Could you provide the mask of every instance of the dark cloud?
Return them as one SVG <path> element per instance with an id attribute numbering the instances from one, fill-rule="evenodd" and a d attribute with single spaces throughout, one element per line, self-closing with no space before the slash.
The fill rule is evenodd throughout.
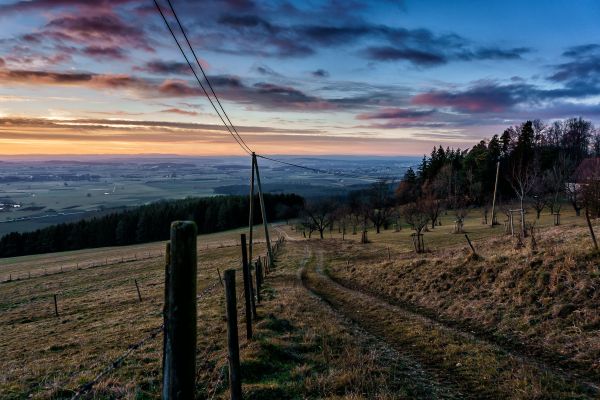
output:
<path id="1" fill-rule="evenodd" d="M 449 91 L 441 90 L 418 94 L 412 98 L 411 103 L 415 105 L 423 105 L 435 107 L 447 107 L 457 111 L 468 113 L 496 113 L 505 111 L 521 103 L 537 100 L 535 96 L 539 96 L 541 92 L 530 85 L 520 84 L 501 85 L 494 83 L 479 83 L 465 90 Z"/>
<path id="2" fill-rule="evenodd" d="M 188 64 L 183 62 L 155 60 L 154 60 L 148 62 L 140 67 L 134 67 L 134 70 L 148 72 L 153 74 L 166 75 L 186 75 L 191 73 Z"/>
<path id="3" fill-rule="evenodd" d="M 521 59 L 524 54 L 530 53 L 532 49 L 526 47 L 522 47 L 506 49 L 499 48 L 493 47 L 486 47 L 477 49 L 471 52 L 464 52 L 457 57 L 466 60 L 508 60 Z"/>
<path id="4" fill-rule="evenodd" d="M 329 72 L 323 69 L 318 69 L 316 70 L 311 72 L 311 74 L 313 77 L 320 78 L 326 78 L 330 76 Z"/>
<path id="5" fill-rule="evenodd" d="M 420 119 L 432 115 L 436 110 L 420 110 L 400 108 L 390 108 L 379 111 L 369 113 L 359 114 L 356 118 L 360 120 L 381 119 L 407 120 L 411 120 Z"/>
<path id="6" fill-rule="evenodd" d="M 568 57 L 576 57 L 588 55 L 600 49 L 600 44 L 588 44 L 575 46 L 568 48 L 564 53 L 563 51 L 563 56 Z"/>
<path id="7" fill-rule="evenodd" d="M 73 16 L 69 15 L 53 19 L 47 24 L 45 30 L 41 33 L 46 37 L 50 36 L 59 41 L 68 41 L 97 46 L 101 45 L 104 46 L 111 44 L 115 46 L 121 46 L 125 45 L 144 49 L 148 51 L 153 51 L 143 30 L 140 26 L 127 23 L 121 18 L 115 14 L 111 13 L 105 14 L 100 14 L 85 16 Z"/>
<path id="8" fill-rule="evenodd" d="M 275 71 L 271 68 L 265 65 L 259 65 L 254 68 L 259 74 L 266 76 L 275 77 L 282 77 L 282 75 Z"/>
<path id="9" fill-rule="evenodd" d="M 128 58 L 122 48 L 116 47 L 87 46 L 82 49 L 82 53 L 93 58 L 99 59 L 103 59 L 122 60 Z"/>
<path id="10" fill-rule="evenodd" d="M 446 40 L 442 40 L 438 43 L 432 40 L 421 48 L 413 47 L 376 46 L 365 49 L 363 54 L 370 60 L 383 61 L 407 61 L 416 65 L 425 67 L 441 65 L 456 60 L 468 61 L 477 60 L 508 60 L 521 59 L 523 55 L 531 51 L 529 48 L 515 48 L 509 49 L 493 48 L 489 47 L 470 50 L 462 44 L 455 47 L 445 45 Z"/>
<path id="11" fill-rule="evenodd" d="M 325 98 L 308 94 L 297 88 L 265 82 L 259 82 L 251 84 L 246 83 L 238 77 L 226 75 L 208 76 L 221 99 L 235 102 L 239 104 L 270 110 L 309 111 L 331 110 L 339 107 L 350 108 L 358 108 L 379 105 L 391 105 L 396 97 L 382 90 L 372 91 L 356 96 L 350 96 L 335 98 Z M 141 97 L 147 97 L 151 96 L 169 98 L 203 97 L 204 93 L 194 80 L 168 79 L 160 81 L 123 74 L 98 74 L 83 72 L 62 72 L 27 70 L 14 70 L 0 69 L 0 83 L 7 85 L 41 85 L 76 86 L 99 90 L 123 90 Z"/>
<path id="12" fill-rule="evenodd" d="M 379 61 L 395 61 L 399 60 L 411 62 L 416 65 L 425 66 L 431 66 L 444 64 L 448 61 L 444 54 L 408 48 L 397 48 L 389 46 L 384 46 L 382 47 L 374 47 L 368 48 L 364 51 L 367 59 Z"/>
<path id="13" fill-rule="evenodd" d="M 552 82 L 564 84 L 564 93 L 569 92 L 573 96 L 583 96 L 596 95 L 600 94 L 600 45 L 593 44 L 570 47 L 569 49 L 562 54 L 571 60 L 564 63 L 554 65 L 551 67 L 554 72 L 547 78 Z"/>
<path id="14" fill-rule="evenodd" d="M 22 0 L 0 6 L 0 14 L 6 14 L 15 12 L 34 11 L 32 10 L 46 11 L 53 8 L 59 8 L 70 7 L 96 9 L 107 10 L 111 9 L 115 6 L 138 2 L 140 0 L 96 0 L 92 1 L 86 0 Z"/>

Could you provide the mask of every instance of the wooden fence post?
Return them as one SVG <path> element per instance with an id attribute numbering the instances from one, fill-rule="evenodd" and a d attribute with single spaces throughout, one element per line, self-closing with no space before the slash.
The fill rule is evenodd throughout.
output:
<path id="1" fill-rule="evenodd" d="M 257 301 L 260 305 L 261 298 L 261 294 L 260 296 L 262 281 L 261 283 L 262 278 L 262 274 L 260 262 L 259 264 L 258 260 L 255 264 L 256 285 L 256 295 Z"/>
<path id="2" fill-rule="evenodd" d="M 471 249 L 473 254 L 477 254 L 476 253 L 475 249 L 467 234 L 465 234 L 465 237 Z"/>
<path id="3" fill-rule="evenodd" d="M 134 279 L 134 281 L 136 288 L 138 296 L 140 302 L 142 302 L 142 299 L 140 291 L 138 284 L 137 279 Z"/>
<path id="4" fill-rule="evenodd" d="M 230 388 L 230 400 L 237 400 L 242 398 L 241 385 L 241 379 L 238 330 L 237 317 L 236 284 L 235 286 L 235 269 L 229 269 L 224 272 L 226 299 L 227 330 L 228 348 L 229 376 Z"/>
<path id="5" fill-rule="evenodd" d="M 220 270 L 217 268 L 216 268 L 219 278 L 220 283 L 223 288 L 224 284 L 220 273 Z"/>
<path id="6" fill-rule="evenodd" d="M 164 316 L 163 381 L 162 397 L 167 400 L 180 399 L 194 399 L 195 389 L 196 363 L 197 298 L 197 232 L 196 223 L 189 221 L 176 221 L 171 224 L 170 241 L 171 245 L 170 260 L 165 278 L 165 288 L 167 296 L 165 300 L 166 312 Z"/>
<path id="7" fill-rule="evenodd" d="M 56 317 L 59 317 L 59 315 L 57 301 L 57 294 L 54 294 L 53 296 L 54 300 L 55 314 Z"/>
<path id="8" fill-rule="evenodd" d="M 246 238 L 246 234 L 241 234 L 242 265 L 243 271 L 243 281 L 244 289 L 245 307 L 246 329 L 247 338 L 248 340 L 252 339 L 252 320 L 251 297 L 250 282 L 249 269 L 247 257 Z"/>
<path id="9" fill-rule="evenodd" d="M 594 246 L 594 247 L 597 252 L 599 249 L 595 234 L 590 219 L 588 210 L 586 208 L 586 210 L 585 214 L 587 223 Z"/>

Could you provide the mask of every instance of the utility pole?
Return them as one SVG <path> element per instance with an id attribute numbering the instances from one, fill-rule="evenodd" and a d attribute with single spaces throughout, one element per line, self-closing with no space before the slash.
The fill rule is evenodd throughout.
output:
<path id="1" fill-rule="evenodd" d="M 495 224 L 495 205 L 497 189 L 500 162 L 499 161 L 497 162 L 496 175 L 494 189 L 493 200 L 492 207 L 491 226 L 493 227 Z"/>
<path id="2" fill-rule="evenodd" d="M 249 207 L 249 235 L 248 254 L 248 258 L 250 262 L 252 262 L 253 252 L 253 233 L 254 211 L 254 187 L 255 155 L 256 154 L 252 153 L 252 160 L 251 177 L 250 184 Z"/>
<path id="3" fill-rule="evenodd" d="M 261 183 L 259 169 L 257 162 L 255 153 L 252 153 L 253 162 L 255 169 L 256 175 L 256 179 L 258 188 L 261 211 L 264 228 L 268 254 L 269 258 L 269 265 L 273 265 L 274 258 L 272 252 L 268 229 L 268 225 L 264 201 L 262 188 Z"/>

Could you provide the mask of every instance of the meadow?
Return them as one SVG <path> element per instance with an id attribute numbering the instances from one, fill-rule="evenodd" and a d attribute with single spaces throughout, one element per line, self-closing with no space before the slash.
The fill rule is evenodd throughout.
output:
<path id="1" fill-rule="evenodd" d="M 473 210 L 466 219 L 465 228 L 478 254 L 472 255 L 463 234 L 453 234 L 453 215 L 442 215 L 442 224 L 425 233 L 426 253 L 417 255 L 413 250 L 409 227 L 368 232 L 370 243 L 359 244 L 360 234 L 341 236 L 336 226 L 321 239 L 304 239 L 294 225 L 273 224 L 272 235 L 286 237 L 274 271 L 268 276 L 255 323 L 255 339 L 240 341 L 244 397 L 250 399 L 313 399 L 508 398 L 596 398 L 599 394 L 599 326 L 598 321 L 600 273 L 584 219 L 565 211 L 561 226 L 553 227 L 551 216 L 542 214 L 534 250 L 529 240 L 519 249 L 501 225 L 493 228 L 482 224 L 478 210 Z M 82 398 L 118 398 L 137 399 L 160 398 L 162 346 L 161 329 L 164 286 L 164 242 L 140 245 L 40 255 L 0 260 L 0 275 L 13 274 L 14 280 L 0 284 L 0 363 L 5 367 L 0 377 L 0 398 L 68 399 L 83 389 Z M 198 309 L 197 398 L 228 398 L 224 295 L 216 271 L 240 267 L 239 235 L 244 229 L 198 236 Z M 240 335 L 243 339 L 243 302 L 238 300 Z M 55 315 L 53 295 L 57 293 L 59 317 Z M 239 300 L 242 294 L 241 274 L 237 274 Z M 138 282 L 142 298 L 139 302 L 134 280 Z M 254 255 L 266 251 L 261 242 Z M 125 353 L 115 368 L 109 367 Z M 264 241 L 257 226 L 258 241 Z M 84 268 L 64 268 L 76 264 Z"/>

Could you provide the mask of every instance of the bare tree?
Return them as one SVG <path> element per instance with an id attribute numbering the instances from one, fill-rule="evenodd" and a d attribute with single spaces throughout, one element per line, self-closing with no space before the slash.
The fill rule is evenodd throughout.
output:
<path id="1" fill-rule="evenodd" d="M 320 237 L 322 240 L 324 237 L 324 232 L 333 222 L 335 206 L 331 200 L 324 199 L 322 200 L 307 202 L 304 211 L 307 223 L 315 230 L 319 231 Z"/>
<path id="2" fill-rule="evenodd" d="M 562 199 L 564 192 L 565 194 L 568 166 L 568 159 L 563 155 L 559 155 L 552 167 L 552 168 L 547 171 L 543 178 L 543 181 L 549 193 L 548 201 L 548 205 L 552 214 L 555 216 L 555 225 L 560 225 L 560 213 L 562 206 Z"/>
<path id="3" fill-rule="evenodd" d="M 429 217 L 427 211 L 421 206 L 415 203 L 411 203 L 403 207 L 402 212 L 407 222 L 415 232 L 412 236 L 416 253 L 421 253 L 425 251 L 423 239 L 423 231 L 426 227 L 429 221 Z"/>
<path id="4" fill-rule="evenodd" d="M 368 193 L 369 201 L 369 206 L 367 209 L 367 213 L 368 217 L 371 221 L 376 229 L 376 233 L 380 233 L 381 227 L 387 225 L 394 211 L 394 203 L 391 188 L 391 181 L 385 178 L 381 178 L 371 185 Z"/>
<path id="5" fill-rule="evenodd" d="M 519 200 L 521 219 L 521 233 L 524 238 L 526 234 L 525 229 L 525 218 L 524 201 L 527 195 L 529 194 L 533 187 L 537 178 L 533 165 L 522 160 L 513 164 L 512 171 L 509 181 L 512 188 Z"/>

